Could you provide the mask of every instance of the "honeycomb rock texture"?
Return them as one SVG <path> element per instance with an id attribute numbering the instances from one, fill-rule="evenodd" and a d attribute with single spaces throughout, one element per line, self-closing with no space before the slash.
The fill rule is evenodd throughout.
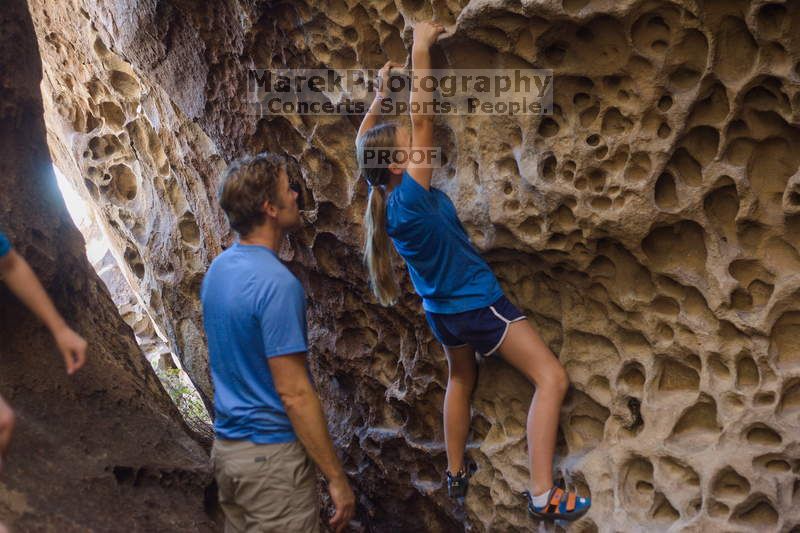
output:
<path id="1" fill-rule="evenodd" d="M 434 66 L 461 68 L 545 68 L 554 70 L 554 113 L 549 116 L 438 116 L 435 129 L 448 163 L 434 174 L 434 184 L 451 196 L 471 237 L 488 259 L 511 299 L 521 307 L 568 370 L 572 385 L 562 411 L 556 462 L 557 476 L 595 502 L 574 531 L 797 531 L 800 526 L 800 24 L 800 2 L 705 0 L 390 1 L 206 2 L 119 0 L 30 2 L 45 68 L 43 90 L 55 162 L 100 212 L 124 272 L 208 402 L 212 398 L 197 291 L 207 265 L 233 238 L 214 200 L 222 169 L 237 156 L 270 149 L 296 160 L 314 223 L 291 237 L 281 253 L 308 292 L 312 367 L 340 451 L 359 493 L 359 522 L 375 531 L 513 531 L 532 527 L 519 493 L 526 488 L 525 417 L 533 387 L 497 358 L 482 361 L 469 452 L 479 465 L 464 510 L 449 503 L 441 482 L 445 462 L 441 413 L 447 371 L 442 351 L 432 337 L 402 265 L 396 266 L 405 294 L 394 309 L 381 308 L 370 295 L 359 254 L 367 186 L 358 179 L 353 143 L 361 116 L 249 116 L 244 101 L 248 67 L 377 68 L 387 60 L 406 61 L 414 23 L 435 16 L 453 34 L 433 50 Z"/>
<path id="2" fill-rule="evenodd" d="M 87 261 L 81 235 L 72 222 L 59 195 L 48 152 L 40 86 L 42 71 L 34 28 L 25 1 L 8 0 L 0 17 L 0 159 L 0 225 L 37 274 L 68 322 L 86 338 L 90 345 L 88 362 L 75 376 L 67 377 L 62 359 L 49 333 L 2 284 L 0 288 L 0 392 L 16 409 L 16 428 L 0 477 L 0 521 L 19 532 L 48 531 L 216 531 L 216 527 L 203 510 L 203 492 L 211 477 L 206 453 L 187 433 L 181 417 L 136 344 L 133 333 L 123 321 L 105 287 Z"/>

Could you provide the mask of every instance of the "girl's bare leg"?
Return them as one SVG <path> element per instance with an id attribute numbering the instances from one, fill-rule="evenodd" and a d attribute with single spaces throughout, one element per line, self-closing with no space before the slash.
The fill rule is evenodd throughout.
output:
<path id="1" fill-rule="evenodd" d="M 532 494 L 539 495 L 549 490 L 553 485 L 552 467 L 561 405 L 569 384 L 568 377 L 563 367 L 526 319 L 510 323 L 506 337 L 499 348 L 500 355 L 529 379 L 536 388 L 527 416 L 527 432 Z"/>
<path id="2" fill-rule="evenodd" d="M 471 412 L 470 402 L 477 375 L 477 371 L 473 348 L 468 345 L 462 347 L 450 348 L 445 347 L 449 369 L 449 375 L 444 404 L 444 421 L 445 441 L 448 463 L 448 470 L 453 474 L 457 473 L 463 466 L 464 453 L 470 428 Z"/>

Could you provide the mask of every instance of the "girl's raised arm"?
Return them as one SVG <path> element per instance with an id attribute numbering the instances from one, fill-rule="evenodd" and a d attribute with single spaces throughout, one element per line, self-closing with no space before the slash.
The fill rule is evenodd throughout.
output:
<path id="1" fill-rule="evenodd" d="M 402 67 L 403 65 L 396 62 L 388 61 L 379 71 L 378 75 L 380 87 L 363 120 L 356 135 L 356 145 L 362 135 L 376 124 L 379 113 L 378 111 L 380 106 L 381 99 L 388 95 L 388 80 L 391 67 Z"/>
<path id="2" fill-rule="evenodd" d="M 439 35 L 445 31 L 441 24 L 429 22 L 421 22 L 414 29 L 412 52 L 412 89 L 410 100 L 412 131 L 411 148 L 415 150 L 426 150 L 432 146 L 433 140 L 433 115 L 432 111 L 433 95 L 431 91 L 424 91 L 420 85 L 420 80 L 430 74 L 431 65 L 430 48 L 436 40 Z M 414 164 L 411 157 L 407 170 L 410 176 L 425 189 L 429 189 L 431 180 L 432 170 L 430 164 Z"/>

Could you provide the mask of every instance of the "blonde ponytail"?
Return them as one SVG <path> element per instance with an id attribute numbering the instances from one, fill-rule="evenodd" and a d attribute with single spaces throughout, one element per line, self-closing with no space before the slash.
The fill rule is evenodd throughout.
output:
<path id="1" fill-rule="evenodd" d="M 364 165 L 364 149 L 379 147 L 394 147 L 396 142 L 396 125 L 392 123 L 385 123 L 367 130 L 357 141 L 357 154 L 361 175 L 371 184 L 364 221 L 365 227 L 364 262 L 367 269 L 372 290 L 380 304 L 386 306 L 394 304 L 398 298 L 400 290 L 392 270 L 392 249 L 386 226 L 386 200 L 387 194 L 385 187 L 388 183 L 390 173 L 388 169 Z"/>

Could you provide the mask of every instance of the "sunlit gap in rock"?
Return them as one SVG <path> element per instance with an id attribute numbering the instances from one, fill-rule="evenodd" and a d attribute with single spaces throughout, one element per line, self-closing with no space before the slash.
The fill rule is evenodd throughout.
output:
<path id="1" fill-rule="evenodd" d="M 202 437 L 211 438 L 212 434 L 210 417 L 195 387 L 172 350 L 164 334 L 149 314 L 139 295 L 124 275 L 124 270 L 120 269 L 118 253 L 114 250 L 101 225 L 97 221 L 97 215 L 92 206 L 82 198 L 57 167 L 53 165 L 54 173 L 69 214 L 86 241 L 86 252 L 88 260 L 108 289 L 124 321 L 132 328 L 138 345 L 158 376 L 162 384 L 188 424 Z"/>

